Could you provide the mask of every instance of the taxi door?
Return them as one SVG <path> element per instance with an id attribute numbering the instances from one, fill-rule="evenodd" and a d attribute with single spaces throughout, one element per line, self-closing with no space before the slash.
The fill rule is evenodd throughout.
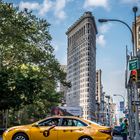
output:
<path id="1" fill-rule="evenodd" d="M 58 131 L 58 140 L 78 140 L 79 138 L 80 137 L 84 135 L 84 129 L 81 127 L 59 127 L 57 131 Z"/>
<path id="2" fill-rule="evenodd" d="M 63 118 L 61 125 L 61 127 L 59 127 L 57 131 L 58 133 L 58 140 L 77 140 L 82 136 L 84 135 L 86 127 L 88 127 L 86 126 L 88 125 L 83 122 L 77 119 L 69 118 Z"/>
<path id="3" fill-rule="evenodd" d="M 57 130 L 56 132 L 57 127 L 56 125 L 56 129 L 54 128 L 50 129 L 50 125 L 49 127 L 47 126 L 48 127 L 44 126 L 39 126 L 41 127 L 32 127 L 31 131 L 30 132 L 30 136 L 31 140 L 58 140 L 57 135 Z M 48 131 L 49 129 L 49 133 L 48 135 Z"/>
<path id="4" fill-rule="evenodd" d="M 31 140 L 58 140 L 57 133 L 57 127 L 58 127 L 61 120 L 59 117 L 50 117 L 52 118 L 48 118 L 44 120 L 43 120 L 36 124 L 33 124 L 31 129 L 30 134 Z"/>

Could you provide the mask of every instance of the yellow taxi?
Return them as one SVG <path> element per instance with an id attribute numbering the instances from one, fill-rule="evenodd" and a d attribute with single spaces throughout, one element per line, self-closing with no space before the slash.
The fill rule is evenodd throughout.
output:
<path id="1" fill-rule="evenodd" d="M 102 126 L 96 123 L 89 120 L 83 119 L 78 117 L 68 116 L 53 116 L 42 120 L 29 125 L 18 126 L 12 127 L 6 130 L 3 135 L 3 140 L 112 140 L 111 131 L 112 131 L 110 127 Z"/>

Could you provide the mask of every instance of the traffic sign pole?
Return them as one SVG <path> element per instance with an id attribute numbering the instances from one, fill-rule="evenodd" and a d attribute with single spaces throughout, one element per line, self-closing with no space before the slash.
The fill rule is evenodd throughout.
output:
<path id="1" fill-rule="evenodd" d="M 132 94 L 132 91 L 130 86 L 128 89 L 127 87 L 128 99 L 128 108 L 129 116 L 128 114 L 129 124 L 129 139 L 132 140 L 134 137 L 134 128 L 135 128 L 133 120 L 134 120 L 134 113 L 131 111 L 133 111 L 132 100 L 134 94 Z"/>

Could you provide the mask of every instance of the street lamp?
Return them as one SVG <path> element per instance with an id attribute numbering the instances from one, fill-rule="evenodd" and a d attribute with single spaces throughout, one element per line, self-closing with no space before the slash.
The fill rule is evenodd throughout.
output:
<path id="1" fill-rule="evenodd" d="M 133 50 L 132 48 L 133 52 L 133 55 L 135 55 L 134 41 L 134 37 L 133 32 L 129 25 L 125 22 L 121 20 L 117 19 L 99 19 L 98 21 L 101 23 L 112 21 L 114 21 L 119 22 L 125 25 L 129 30 L 131 34 L 132 42 L 132 46 Z"/>
<path id="2" fill-rule="evenodd" d="M 134 17 L 135 30 L 135 52 L 137 52 L 137 39 L 136 26 L 136 13 L 138 10 L 138 8 L 137 7 L 133 7 Z M 135 55 L 137 55 L 136 53 Z"/>

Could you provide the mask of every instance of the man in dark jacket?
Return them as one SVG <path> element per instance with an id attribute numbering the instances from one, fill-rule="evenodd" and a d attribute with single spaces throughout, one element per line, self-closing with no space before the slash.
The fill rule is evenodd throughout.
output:
<path id="1" fill-rule="evenodd" d="M 123 138 L 123 140 L 127 140 L 128 130 L 128 123 L 126 118 L 123 123 L 121 125 L 121 134 Z"/>

